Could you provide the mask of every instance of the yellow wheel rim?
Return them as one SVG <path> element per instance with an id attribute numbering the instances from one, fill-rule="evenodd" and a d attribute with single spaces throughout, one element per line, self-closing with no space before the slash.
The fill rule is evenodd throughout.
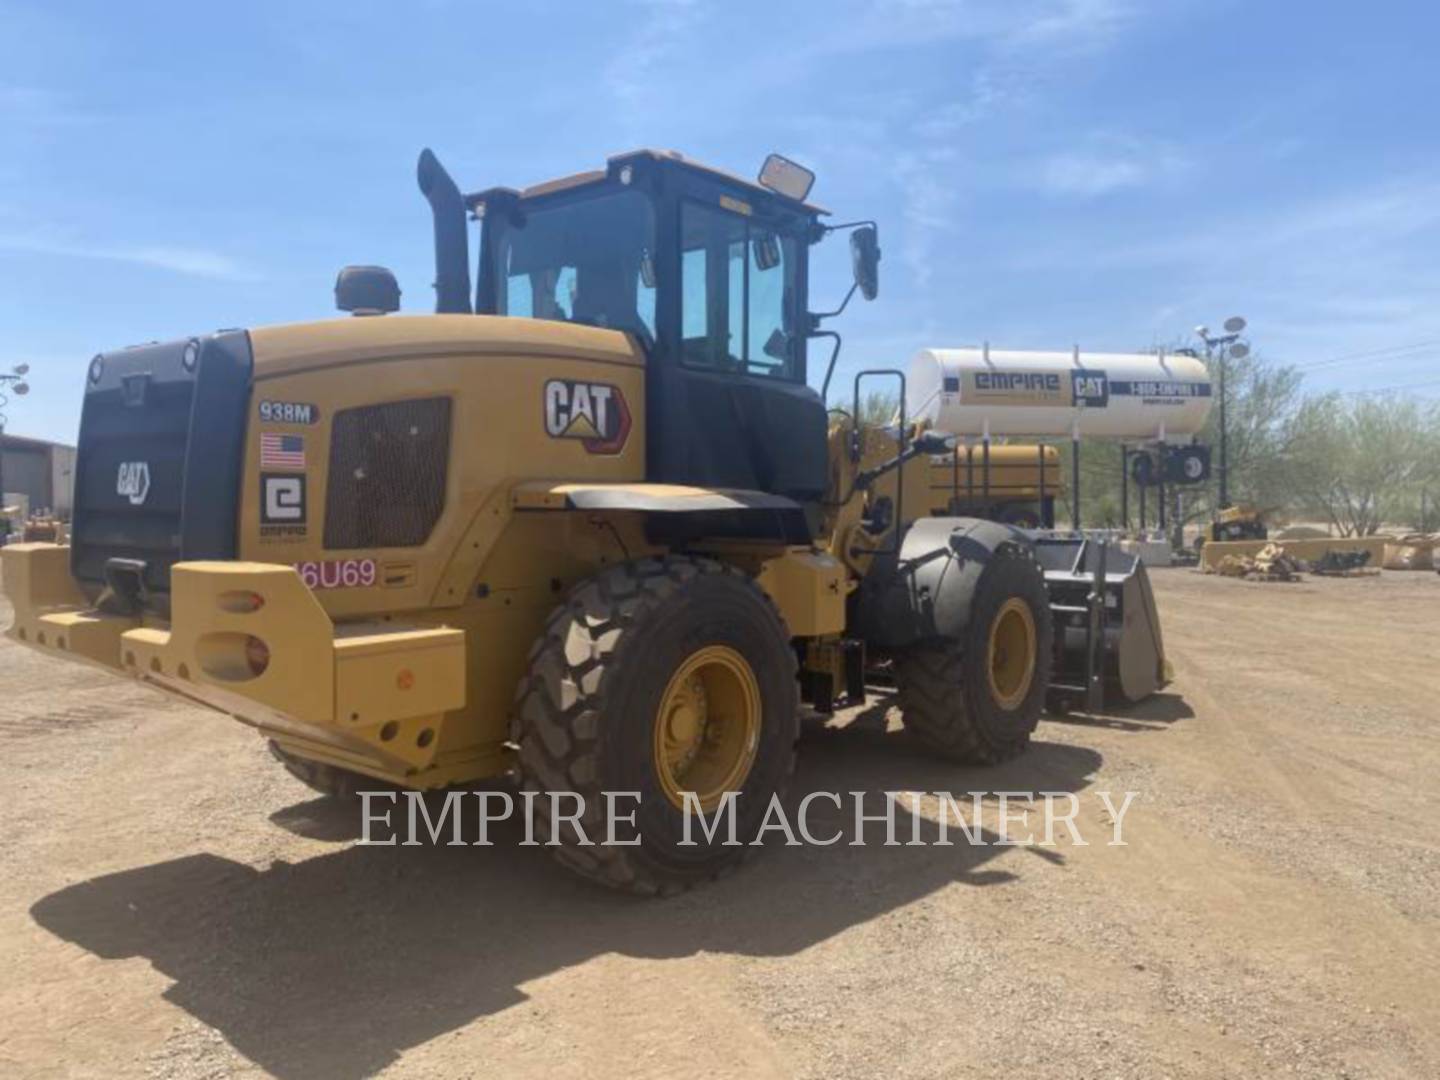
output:
<path id="1" fill-rule="evenodd" d="M 1029 605 L 1019 597 L 1012 597 L 1003 604 L 992 621 L 989 631 L 987 653 L 987 669 L 991 696 L 1003 710 L 1016 709 L 1028 695 L 1035 674 L 1037 638 L 1034 617 Z"/>
<path id="2" fill-rule="evenodd" d="M 758 749 L 761 711 L 759 687 L 751 667 L 739 653 L 727 646 L 707 646 L 690 655 L 673 674 L 661 698 L 654 725 L 654 763 L 662 790 L 675 807 L 684 809 L 684 792 L 693 792 L 704 811 L 714 810 L 725 792 L 740 789 L 750 772 Z"/>

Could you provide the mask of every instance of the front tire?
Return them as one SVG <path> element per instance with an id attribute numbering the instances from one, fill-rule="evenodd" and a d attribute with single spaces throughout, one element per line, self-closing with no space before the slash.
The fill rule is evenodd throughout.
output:
<path id="1" fill-rule="evenodd" d="M 275 740 L 268 740 L 269 751 L 291 775 L 319 794 L 340 801 L 358 801 L 360 791 L 371 791 L 394 790 L 393 786 L 367 776 L 324 763 L 298 756 L 284 749 Z"/>
<path id="2" fill-rule="evenodd" d="M 997 548 L 977 582 L 968 624 L 959 638 L 917 646 L 899 656 L 895 665 L 899 704 L 905 726 L 928 748 L 946 758 L 967 763 L 994 764 L 1016 756 L 1025 750 L 1042 712 L 1052 664 L 1053 628 L 1044 576 L 1029 546 L 1008 542 Z"/>
<path id="3" fill-rule="evenodd" d="M 617 565 L 580 585 L 550 617 L 517 694 L 519 761 L 523 790 L 540 793 L 533 803 L 537 839 L 549 843 L 561 864 L 601 884 L 643 894 L 668 894 L 729 871 L 741 860 L 773 796 L 782 795 L 794 770 L 799 719 L 795 656 L 782 619 L 764 592 L 740 571 L 710 559 L 669 556 Z M 697 818 L 692 824 L 693 846 L 684 845 L 683 791 L 694 791 L 708 816 L 728 791 L 735 791 L 736 846 L 725 845 L 725 826 L 707 843 Z M 604 845 L 608 792 L 640 794 L 617 804 L 617 820 L 634 808 L 639 846 Z M 584 800 L 581 822 L 589 846 L 555 812 L 547 792 L 574 792 Z M 617 838 L 632 839 L 630 825 L 618 824 Z"/>

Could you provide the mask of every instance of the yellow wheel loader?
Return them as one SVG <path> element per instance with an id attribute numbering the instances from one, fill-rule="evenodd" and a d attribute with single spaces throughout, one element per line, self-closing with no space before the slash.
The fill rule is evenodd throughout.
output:
<path id="1" fill-rule="evenodd" d="M 608 886 L 664 894 L 727 871 L 745 850 L 716 835 L 683 844 L 686 806 L 711 814 L 731 802 L 741 838 L 751 837 L 794 770 L 801 704 L 823 713 L 864 697 L 867 674 L 881 668 L 896 684 L 905 724 L 934 752 L 965 762 L 998 762 L 1024 750 L 1043 706 L 1055 648 L 1045 578 L 1026 536 L 1003 523 L 931 515 L 931 459 L 952 444 L 910 423 L 862 428 L 808 385 L 809 343 L 824 337 L 832 372 L 840 340 L 810 308 L 809 250 L 839 229 L 849 231 L 856 292 L 875 297 L 879 249 L 874 225 L 827 225 L 803 169 L 775 156 L 755 183 L 661 151 L 614 156 L 603 168 L 521 190 L 498 187 L 465 196 L 428 150 L 419 159 L 419 184 L 434 213 L 437 313 L 401 317 L 395 278 L 380 267 L 347 267 L 335 285 L 341 319 L 216 333 L 102 353 L 87 368 L 70 543 L 9 545 L 2 554 L 18 642 L 124 673 L 253 725 L 296 776 L 324 792 L 443 788 L 515 773 L 527 793 L 571 792 L 585 800 L 578 819 L 559 800 L 533 799 L 537 829 L 567 866 Z M 633 846 L 591 846 L 609 793 L 636 793 Z M 479 222 L 478 279 L 471 289 L 467 215 Z"/>
<path id="2" fill-rule="evenodd" d="M 1231 505 L 1222 509 L 1211 524 L 1209 539 L 1215 542 L 1241 540 L 1263 540 L 1269 538 L 1265 512 L 1252 506 L 1235 506 Z"/>

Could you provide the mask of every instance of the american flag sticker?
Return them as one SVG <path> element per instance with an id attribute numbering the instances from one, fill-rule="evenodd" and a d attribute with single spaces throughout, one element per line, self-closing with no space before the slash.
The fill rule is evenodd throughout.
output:
<path id="1" fill-rule="evenodd" d="M 260 433 L 260 464 L 262 468 L 267 467 L 287 469 L 302 470 L 306 467 L 304 444 L 304 437 L 300 435 Z"/>

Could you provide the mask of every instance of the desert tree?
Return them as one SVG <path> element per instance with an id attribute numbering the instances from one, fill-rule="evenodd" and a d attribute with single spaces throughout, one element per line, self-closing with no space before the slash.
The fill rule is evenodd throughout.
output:
<path id="1" fill-rule="evenodd" d="M 1296 498 L 1304 510 L 1324 518 L 1342 536 L 1373 535 L 1387 522 L 1401 522 L 1417 515 L 1420 493 L 1434 487 L 1437 474 L 1436 457 L 1440 450 L 1440 408 L 1434 403 L 1396 395 L 1347 395 L 1332 393 L 1306 398 L 1293 420 L 1287 458 Z"/>

